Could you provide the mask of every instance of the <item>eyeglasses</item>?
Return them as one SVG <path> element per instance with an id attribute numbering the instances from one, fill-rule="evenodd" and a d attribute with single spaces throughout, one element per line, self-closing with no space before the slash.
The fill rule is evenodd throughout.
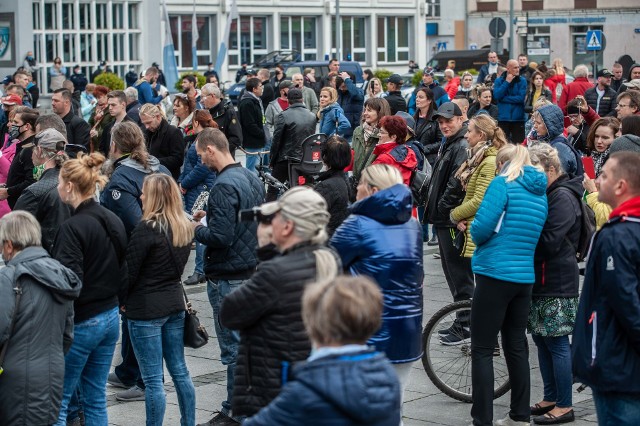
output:
<path id="1" fill-rule="evenodd" d="M 630 104 L 625 105 L 623 104 L 618 104 L 617 107 L 620 108 L 625 108 L 630 107 Z"/>

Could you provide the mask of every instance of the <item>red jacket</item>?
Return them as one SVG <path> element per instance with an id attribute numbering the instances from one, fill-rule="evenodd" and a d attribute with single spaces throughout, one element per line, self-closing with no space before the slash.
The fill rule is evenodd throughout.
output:
<path id="1" fill-rule="evenodd" d="M 566 109 L 567 103 L 574 99 L 577 95 L 584 95 L 585 91 L 594 85 L 585 77 L 578 77 L 571 83 L 565 86 L 562 92 L 561 98 L 558 101 L 558 105 L 563 111 L 566 115 Z"/>
<path id="2" fill-rule="evenodd" d="M 417 167 L 417 159 L 413 150 L 408 148 L 406 144 L 398 144 L 395 142 L 386 142 L 376 146 L 373 153 L 376 157 L 372 164 L 388 164 L 398 168 L 402 176 L 404 184 L 409 185 L 412 171 Z"/>
<path id="3" fill-rule="evenodd" d="M 452 79 L 452 80 L 447 83 L 445 90 L 446 91 L 448 95 L 450 100 L 453 100 L 457 92 L 460 85 L 460 77 L 456 76 Z"/>

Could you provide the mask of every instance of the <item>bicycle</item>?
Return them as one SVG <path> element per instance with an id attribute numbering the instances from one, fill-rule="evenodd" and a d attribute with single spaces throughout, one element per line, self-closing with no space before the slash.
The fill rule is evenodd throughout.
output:
<path id="1" fill-rule="evenodd" d="M 250 152 L 241 147 L 236 147 L 243 152 L 248 156 L 255 155 L 259 155 L 259 163 L 256 169 L 259 179 L 264 183 L 266 187 L 271 187 L 275 188 L 278 192 L 278 197 L 279 197 L 290 188 L 286 184 L 281 182 L 272 175 L 268 166 L 264 165 L 263 162 L 264 156 L 269 154 L 271 152 L 267 150 L 266 151 Z"/>
<path id="2" fill-rule="evenodd" d="M 452 346 L 443 345 L 440 341 L 439 330 L 448 329 L 453 326 L 458 315 L 464 311 L 471 311 L 471 299 L 452 303 L 440 309 L 430 318 L 423 331 L 423 352 L 422 363 L 428 377 L 437 388 L 451 398 L 464 402 L 472 402 L 471 365 L 471 346 L 470 342 Z M 505 359 L 498 344 L 494 352 L 494 399 L 501 397 L 509 391 L 511 387 Z M 456 333 L 454 326 L 452 333 Z"/>

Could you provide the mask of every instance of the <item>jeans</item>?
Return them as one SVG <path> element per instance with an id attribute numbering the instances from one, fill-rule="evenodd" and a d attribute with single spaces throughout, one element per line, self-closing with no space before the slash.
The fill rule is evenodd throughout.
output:
<path id="1" fill-rule="evenodd" d="M 472 302 L 471 317 L 472 391 L 473 403 L 471 413 L 475 426 L 492 426 L 494 385 L 493 355 L 497 342 L 498 331 L 502 333 L 502 347 L 507 365 L 511 387 L 510 417 L 515 421 L 528 422 L 530 418 L 530 372 L 526 332 L 526 328 L 531 302 L 531 296 L 533 285 L 508 282 L 476 274 L 476 286 Z"/>
<path id="2" fill-rule="evenodd" d="M 612 393 L 600 392 L 595 389 L 591 389 L 595 403 L 598 421 L 598 425 L 603 426 L 635 426 L 640 424 L 640 395 L 636 394 Z"/>
<path id="3" fill-rule="evenodd" d="M 129 387 L 131 387 L 135 385 L 142 389 L 145 389 L 137 359 L 131 343 L 126 316 L 122 315 L 122 327 L 121 352 L 122 360 L 121 364 L 115 367 L 115 373 L 122 383 Z"/>
<path id="4" fill-rule="evenodd" d="M 264 148 L 245 148 L 245 150 L 250 154 L 246 154 L 246 168 L 249 170 L 257 173 L 256 168 L 257 165 L 259 164 L 261 155 L 259 154 L 252 155 L 249 153 L 256 153 L 264 150 Z"/>
<path id="5" fill-rule="evenodd" d="M 107 426 L 106 383 L 119 334 L 119 322 L 118 307 L 113 308 L 74 325 L 74 342 L 65 357 L 65 373 L 62 399 L 59 417 L 56 426 L 66 426 L 67 412 L 72 395 L 81 383 L 82 393 L 82 403 L 84 411 L 86 424 L 93 426 Z"/>
<path id="6" fill-rule="evenodd" d="M 244 280 L 208 280 L 207 293 L 213 309 L 213 319 L 217 337 L 221 352 L 221 360 L 222 364 L 227 366 L 227 398 L 222 403 L 221 412 L 230 417 L 232 410 L 232 401 L 234 378 L 234 373 L 240 340 L 239 333 L 222 326 L 219 320 L 219 314 L 222 302 L 224 297 L 243 284 Z"/>
<path id="7" fill-rule="evenodd" d="M 471 258 L 466 258 L 461 256 L 457 253 L 453 243 L 453 238 L 451 233 L 454 228 L 444 227 L 436 227 L 435 230 L 438 240 L 439 250 L 441 258 L 441 263 L 445 277 L 454 301 L 468 300 L 472 298 L 474 291 L 474 279 L 471 267 Z M 469 311 L 462 311 L 457 314 L 457 321 L 465 327 L 469 327 Z"/>
<path id="8" fill-rule="evenodd" d="M 538 358 L 544 386 L 544 400 L 550 402 L 556 402 L 556 405 L 561 408 L 568 408 L 572 406 L 572 387 L 573 381 L 571 357 L 571 351 L 568 336 L 548 337 L 544 337 L 537 335 L 531 335 L 538 349 Z"/>
<path id="9" fill-rule="evenodd" d="M 194 272 L 203 275 L 204 273 L 204 256 L 206 245 L 203 244 L 196 241 L 195 258 L 195 267 Z"/>
<path id="10" fill-rule="evenodd" d="M 195 426 L 195 389 L 185 362 L 183 338 L 185 312 L 181 311 L 164 317 L 151 320 L 129 320 L 128 325 L 132 343 L 138 360 L 143 379 L 146 384 L 145 402 L 147 426 L 162 426 L 166 405 L 166 397 L 163 384 L 163 359 L 172 378 L 177 394 L 181 417 L 181 426 Z"/>

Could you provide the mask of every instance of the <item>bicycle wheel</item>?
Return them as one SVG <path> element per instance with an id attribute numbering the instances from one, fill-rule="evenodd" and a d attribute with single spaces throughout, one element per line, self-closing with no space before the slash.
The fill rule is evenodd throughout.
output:
<path id="1" fill-rule="evenodd" d="M 422 359 L 423 366 L 429 378 L 438 389 L 451 398 L 464 402 L 472 402 L 471 363 L 471 343 L 467 342 L 454 346 L 441 344 L 438 331 L 452 327 L 458 314 L 471 309 L 471 300 L 452 303 L 437 311 L 428 322 L 423 331 L 423 345 L 424 353 Z M 500 347 L 496 346 L 493 359 L 494 369 L 494 399 L 498 398 L 510 390 L 510 386 L 506 362 Z"/>

